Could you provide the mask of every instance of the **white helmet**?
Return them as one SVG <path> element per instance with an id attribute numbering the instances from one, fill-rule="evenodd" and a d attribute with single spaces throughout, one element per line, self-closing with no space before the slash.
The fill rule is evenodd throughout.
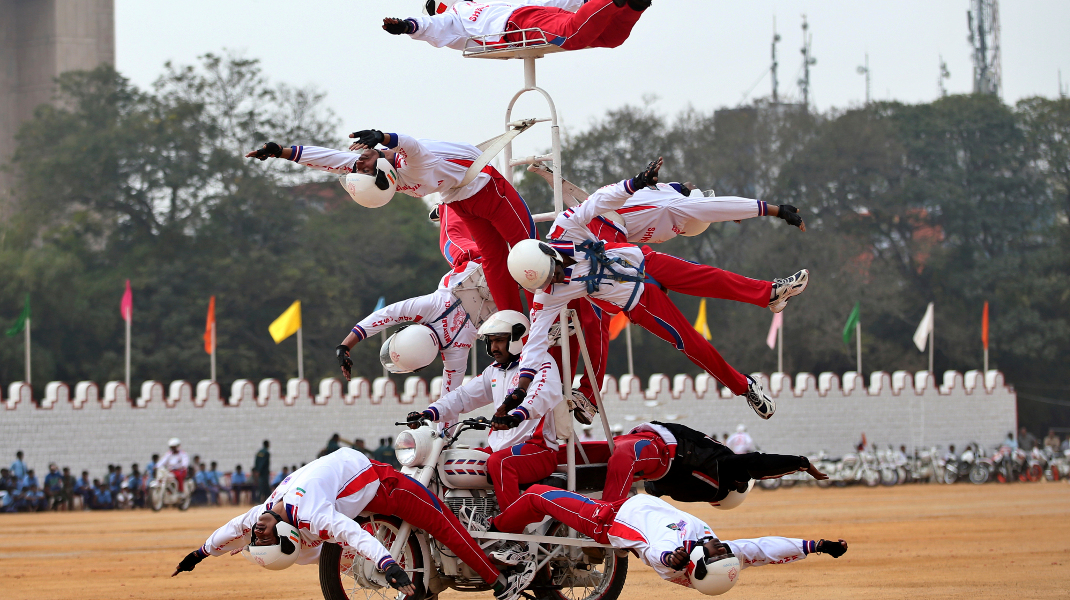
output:
<path id="1" fill-rule="evenodd" d="M 546 287 L 552 278 L 555 270 L 555 261 L 563 262 L 562 256 L 555 250 L 547 244 L 535 239 L 527 239 L 519 242 L 511 248 L 507 263 L 511 275 L 523 288 L 531 292 L 536 292 Z"/>
<path id="2" fill-rule="evenodd" d="M 441 14 L 454 5 L 458 0 L 427 0 L 424 5 L 425 11 L 429 16 L 434 16 L 438 14 Z"/>
<path id="3" fill-rule="evenodd" d="M 519 312 L 511 310 L 503 310 L 490 315 L 487 319 L 479 328 L 477 332 L 480 339 L 484 339 L 489 335 L 509 335 L 510 343 L 507 351 L 514 356 L 520 355 L 523 347 L 522 338 L 527 335 L 530 327 L 529 319 Z M 487 351 L 490 352 L 488 343 Z"/>
<path id="4" fill-rule="evenodd" d="M 368 208 L 377 208 L 383 206 L 389 202 L 395 193 L 398 178 L 396 170 L 390 161 L 385 158 L 381 157 L 376 162 L 376 173 L 372 175 L 355 172 L 339 177 L 339 181 L 354 201 L 359 204 Z"/>
<path id="5" fill-rule="evenodd" d="M 696 236 L 704 232 L 709 227 L 710 222 L 694 218 L 690 218 L 684 224 L 680 233 L 681 236 L 690 237 Z M 704 196 L 711 197 L 716 196 L 713 190 L 704 191 L 699 189 L 694 189 L 690 191 L 689 197 L 700 197 Z"/>
<path id="6" fill-rule="evenodd" d="M 282 570 L 294 564 L 298 558 L 301 541 L 300 534 L 297 528 L 284 521 L 279 521 L 276 525 L 276 531 L 280 542 L 276 545 L 264 546 L 246 545 L 242 550 L 242 555 L 251 562 L 270 570 Z"/>
<path id="7" fill-rule="evenodd" d="M 180 438 L 174 437 L 168 440 L 168 447 L 175 447 L 180 446 L 181 443 L 179 439 Z"/>
<path id="8" fill-rule="evenodd" d="M 740 561 L 732 554 L 728 554 L 717 557 L 706 558 L 703 544 L 699 544 L 691 551 L 688 571 L 691 587 L 706 595 L 720 595 L 730 590 L 738 581 L 740 570 Z"/>
<path id="9" fill-rule="evenodd" d="M 736 433 L 743 433 L 747 431 L 745 424 L 738 424 L 736 428 Z"/>
<path id="10" fill-rule="evenodd" d="M 389 372 L 397 374 L 415 372 L 429 365 L 439 353 L 441 348 L 437 335 L 430 327 L 423 325 L 404 326 L 388 338 L 381 348 L 380 359 L 383 365 Z"/>
<path id="11" fill-rule="evenodd" d="M 729 510 L 737 507 L 742 504 L 753 487 L 755 481 L 751 479 L 746 490 L 743 492 L 739 492 L 735 490 L 730 491 L 724 499 L 714 502 L 710 502 L 711 505 L 722 510 Z"/>

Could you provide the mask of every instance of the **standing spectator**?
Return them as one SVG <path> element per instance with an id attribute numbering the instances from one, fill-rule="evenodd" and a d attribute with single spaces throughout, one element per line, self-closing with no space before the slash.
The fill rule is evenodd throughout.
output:
<path id="1" fill-rule="evenodd" d="M 334 433 L 328 441 L 323 454 L 326 455 L 332 453 L 336 451 L 340 448 L 340 436 L 338 433 Z"/>
<path id="2" fill-rule="evenodd" d="M 132 495 L 133 506 L 140 508 L 145 506 L 145 491 L 144 482 L 142 474 L 139 470 L 137 462 L 131 464 L 131 473 L 127 479 L 128 490 Z"/>
<path id="3" fill-rule="evenodd" d="M 722 435 L 722 443 L 727 446 L 727 442 L 729 438 L 729 433 L 725 432 Z"/>
<path id="4" fill-rule="evenodd" d="M 355 438 L 352 444 L 352 448 L 360 452 L 370 459 L 374 458 L 371 451 L 367 449 L 365 445 L 365 441 L 361 438 Z"/>
<path id="5" fill-rule="evenodd" d="M 19 449 L 16 453 L 16 460 L 11 465 L 10 470 L 11 474 L 15 479 L 20 487 L 21 487 L 23 481 L 27 474 L 27 469 L 23 460 L 23 451 Z"/>
<path id="6" fill-rule="evenodd" d="M 1015 441 L 1013 432 L 1008 432 L 1007 437 L 1004 441 L 1002 445 L 1009 448 L 1013 450 L 1018 448 L 1018 443 L 1019 442 Z"/>
<path id="7" fill-rule="evenodd" d="M 66 503 L 66 511 L 74 511 L 74 489 L 75 481 L 73 476 L 70 472 L 70 468 L 65 466 L 62 470 L 62 476 L 63 486 L 62 484 L 63 493 Z"/>
<path id="8" fill-rule="evenodd" d="M 397 461 L 394 449 L 392 445 L 393 438 L 380 438 L 380 445 L 373 453 L 374 460 L 388 464 L 396 468 L 400 468 L 400 463 Z"/>
<path id="9" fill-rule="evenodd" d="M 240 505 L 240 496 L 243 491 L 249 489 L 252 496 L 253 492 L 249 486 L 245 473 L 243 473 L 241 465 L 236 465 L 235 470 L 231 476 L 230 481 L 230 488 L 232 495 L 234 505 Z"/>
<path id="10" fill-rule="evenodd" d="M 219 505 L 220 485 L 220 475 L 217 469 L 217 462 L 212 461 L 209 468 L 205 473 L 204 479 L 205 483 L 205 488 L 208 494 L 210 504 L 215 505 Z"/>
<path id="11" fill-rule="evenodd" d="M 155 469 L 159 462 L 159 454 L 152 454 L 150 461 L 146 464 L 145 471 L 146 475 L 150 480 L 155 477 Z"/>
<path id="12" fill-rule="evenodd" d="M 63 476 L 59 470 L 58 466 L 54 462 L 49 464 L 49 470 L 44 479 L 43 493 L 47 500 L 48 507 L 52 510 L 58 510 L 66 504 L 66 499 L 64 496 Z"/>
<path id="13" fill-rule="evenodd" d="M 171 438 L 168 443 L 169 448 L 169 452 L 165 454 L 158 464 L 162 467 L 170 471 L 175 477 L 178 483 L 178 488 L 179 492 L 184 491 L 184 482 L 187 475 L 190 462 L 189 457 L 180 447 L 181 441 L 177 438 Z"/>
<path id="14" fill-rule="evenodd" d="M 1053 451 L 1058 451 L 1060 448 L 1060 437 L 1056 434 L 1054 429 L 1050 428 L 1048 434 L 1044 439 L 1043 442 L 1044 447 Z"/>
<path id="15" fill-rule="evenodd" d="M 738 425 L 734 434 L 728 438 L 724 444 L 736 454 L 744 454 L 758 451 L 752 438 L 747 432 L 745 425 Z"/>
<path id="16" fill-rule="evenodd" d="M 1020 428 L 1018 439 L 1018 447 L 1025 452 L 1031 452 L 1037 444 L 1037 440 L 1024 426 Z"/>
<path id="17" fill-rule="evenodd" d="M 114 469 L 109 478 L 108 485 L 112 494 L 113 498 L 117 498 L 121 490 L 125 478 L 124 477 L 122 472 L 121 465 L 114 465 Z"/>
<path id="18" fill-rule="evenodd" d="M 75 480 L 74 485 L 74 493 L 78 495 L 82 498 L 83 510 L 89 510 L 91 506 L 93 489 L 92 483 L 88 475 L 88 471 L 82 471 L 81 477 Z"/>
<path id="19" fill-rule="evenodd" d="M 253 470 L 253 475 L 258 487 L 256 502 L 262 502 L 266 500 L 270 493 L 270 460 L 269 441 L 264 439 L 262 447 L 255 455 Z"/>

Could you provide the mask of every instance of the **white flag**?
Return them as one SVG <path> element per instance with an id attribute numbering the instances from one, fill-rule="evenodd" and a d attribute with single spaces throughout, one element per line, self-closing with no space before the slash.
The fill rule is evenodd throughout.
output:
<path id="1" fill-rule="evenodd" d="M 929 334 L 934 330 L 934 304 L 930 301 L 924 316 L 913 337 L 914 342 L 919 351 L 925 351 Z"/>
<path id="2" fill-rule="evenodd" d="M 767 344 L 770 349 L 775 348 L 777 339 L 777 332 L 782 327 L 783 313 L 775 313 L 773 317 L 767 337 Z"/>

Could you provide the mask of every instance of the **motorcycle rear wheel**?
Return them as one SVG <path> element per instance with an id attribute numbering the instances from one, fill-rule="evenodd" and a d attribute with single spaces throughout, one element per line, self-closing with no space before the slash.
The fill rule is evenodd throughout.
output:
<path id="1" fill-rule="evenodd" d="M 943 483 L 948 484 L 954 484 L 958 479 L 958 472 L 956 468 L 951 466 L 947 466 L 944 470 L 943 479 Z"/>
<path id="2" fill-rule="evenodd" d="M 362 587 L 353 570 L 362 568 L 365 559 L 350 548 L 344 548 L 339 544 L 323 543 L 319 561 L 319 579 L 324 600 L 389 600 L 409 598 L 425 600 L 422 572 L 416 572 L 424 567 L 425 560 L 415 534 L 410 534 L 408 541 L 403 545 L 399 556 L 395 556 L 395 561 L 410 575 L 417 592 L 413 597 L 402 596 L 391 587 Z M 354 519 L 376 537 L 388 550 L 394 542 L 402 521 L 396 517 L 380 515 Z"/>
<path id="3" fill-rule="evenodd" d="M 529 589 L 538 600 L 617 600 L 623 589 L 627 575 L 628 565 L 628 556 L 618 556 L 612 549 L 606 549 L 602 563 L 592 562 L 590 571 L 579 571 L 575 569 L 560 570 L 553 559 L 537 574 Z M 570 529 L 562 523 L 556 522 L 550 526 L 547 536 L 567 537 Z M 596 570 L 601 566 L 601 571 Z"/>
<path id="4" fill-rule="evenodd" d="M 969 473 L 969 480 L 975 484 L 985 484 L 989 479 L 990 475 L 989 470 L 980 464 L 976 464 L 971 469 Z"/>
<path id="5" fill-rule="evenodd" d="M 758 484 L 762 489 L 769 490 L 774 490 L 782 486 L 782 482 L 780 478 L 776 478 L 772 479 L 765 479 L 759 480 Z"/>
<path id="6" fill-rule="evenodd" d="M 868 487 L 875 487 L 881 483 L 881 475 L 876 469 L 864 469 L 861 475 L 861 481 Z"/>
<path id="7" fill-rule="evenodd" d="M 880 484 L 887 486 L 893 486 L 899 483 L 897 471 L 893 468 L 882 468 L 880 471 Z"/>

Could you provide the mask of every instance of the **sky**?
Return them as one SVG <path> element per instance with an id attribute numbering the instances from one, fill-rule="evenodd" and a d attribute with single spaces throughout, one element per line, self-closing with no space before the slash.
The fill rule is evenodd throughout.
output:
<path id="1" fill-rule="evenodd" d="M 622 47 L 557 53 L 537 60 L 537 84 L 552 96 L 565 133 L 580 133 L 614 107 L 649 104 L 656 112 L 670 118 L 690 106 L 702 111 L 734 106 L 771 93 L 770 47 L 774 23 L 782 38 L 778 48 L 781 98 L 800 99 L 796 81 L 801 74 L 802 15 L 806 14 L 812 38 L 811 99 L 819 110 L 857 106 L 865 103 L 865 77 L 857 72 L 868 52 L 872 99 L 919 103 L 937 99 L 940 58 L 946 62 L 951 75 L 945 85 L 950 93 L 968 93 L 973 87 L 966 19 L 969 0 L 759 0 L 730 2 L 722 0 L 654 0 Z M 422 0 L 317 0 L 313 3 L 276 0 L 182 0 L 115 0 L 117 69 L 139 86 L 148 87 L 162 72 L 163 63 L 193 64 L 201 54 L 227 49 L 259 60 L 271 81 L 325 91 L 327 104 L 341 119 L 340 137 L 351 131 L 369 128 L 406 133 L 418 137 L 478 143 L 502 132 L 508 101 L 523 85 L 523 62 L 462 58 L 460 52 L 383 32 L 381 18 L 417 16 Z M 1070 87 L 1070 3 L 1066 0 L 1006 0 L 1001 4 L 1003 97 L 1008 104 L 1033 95 L 1057 97 L 1060 68 L 1065 89 Z M 550 144 L 549 128 L 542 124 L 516 139 L 514 156 L 546 150 Z M 545 102 L 530 93 L 519 99 L 512 118 L 549 116 Z"/>

